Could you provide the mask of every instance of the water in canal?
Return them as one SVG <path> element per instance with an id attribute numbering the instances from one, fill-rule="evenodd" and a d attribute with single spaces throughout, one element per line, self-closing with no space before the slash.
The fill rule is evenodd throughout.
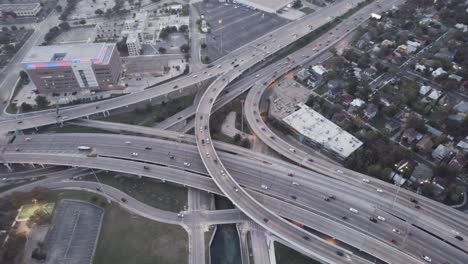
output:
<path id="1" fill-rule="evenodd" d="M 238 232 L 235 224 L 231 224 L 227 225 L 218 225 L 216 233 L 212 242 L 210 250 L 211 252 L 211 264 L 241 264 L 241 256 L 240 249 Z M 216 209 L 233 209 L 234 205 L 230 201 L 223 197 L 216 196 L 215 201 Z"/>

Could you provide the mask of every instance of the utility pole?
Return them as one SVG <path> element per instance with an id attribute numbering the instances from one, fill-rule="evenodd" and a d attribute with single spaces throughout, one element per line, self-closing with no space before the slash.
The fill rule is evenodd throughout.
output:
<path id="1" fill-rule="evenodd" d="M 244 128 L 243 130 L 244 124 L 244 99 L 242 99 L 240 100 L 241 104 L 241 130 L 243 134 L 244 130 Z"/>

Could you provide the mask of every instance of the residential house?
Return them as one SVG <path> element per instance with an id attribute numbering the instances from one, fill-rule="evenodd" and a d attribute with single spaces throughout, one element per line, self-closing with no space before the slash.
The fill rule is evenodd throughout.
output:
<path id="1" fill-rule="evenodd" d="M 344 94 L 342 97 L 342 105 L 347 107 L 348 106 L 349 106 L 354 99 L 351 95 L 347 94 Z"/>
<path id="2" fill-rule="evenodd" d="M 344 84 L 342 80 L 334 79 L 327 82 L 328 91 L 328 95 L 333 98 L 336 98 L 337 96 L 341 96 L 341 95 L 343 91 L 343 86 Z"/>
<path id="3" fill-rule="evenodd" d="M 432 151 L 433 143 L 430 136 L 425 135 L 416 145 L 420 151 L 425 152 L 423 153 L 428 153 Z"/>
<path id="4" fill-rule="evenodd" d="M 312 67 L 312 69 L 313 73 L 321 77 L 327 73 L 327 69 L 325 68 L 321 65 L 316 65 Z"/>
<path id="5" fill-rule="evenodd" d="M 297 79 L 302 82 L 306 81 L 311 75 L 311 74 L 306 68 L 302 68 L 297 74 Z"/>
<path id="6" fill-rule="evenodd" d="M 439 105 L 446 107 L 450 107 L 450 108 L 454 106 L 459 103 L 460 100 L 459 100 L 458 96 L 457 96 L 450 94 L 445 94 L 439 101 Z"/>
<path id="7" fill-rule="evenodd" d="M 367 118 L 369 120 L 373 118 L 377 115 L 378 111 L 378 110 L 377 106 L 371 103 L 371 104 L 368 105 L 364 112 L 364 114 Z"/>
<path id="8" fill-rule="evenodd" d="M 405 140 L 408 144 L 412 144 L 415 141 L 418 134 L 418 132 L 413 128 L 408 128 L 406 129 L 405 129 L 402 135 L 402 140 Z"/>
<path id="9" fill-rule="evenodd" d="M 381 46 L 391 46 L 395 45 L 395 41 L 393 41 L 385 39 L 385 41 L 384 39 L 381 43 Z"/>
<path id="10" fill-rule="evenodd" d="M 465 151 L 468 151 L 468 136 L 464 139 L 459 141 L 458 145 L 457 143 L 457 148 L 461 149 Z"/>
<path id="11" fill-rule="evenodd" d="M 422 44 L 420 42 L 416 41 L 412 41 L 408 40 L 406 43 L 407 47 L 407 51 L 408 53 L 412 53 L 416 52 L 416 51 Z"/>
<path id="12" fill-rule="evenodd" d="M 455 25 L 455 28 L 463 31 L 464 32 L 468 32 L 468 26 L 464 24 L 458 23 Z"/>
<path id="13" fill-rule="evenodd" d="M 362 71 L 362 75 L 366 77 L 366 79 L 370 79 L 371 78 L 377 74 L 377 69 L 375 67 L 371 66 L 372 67 L 369 67 L 363 70 L 365 71 Z"/>
<path id="14" fill-rule="evenodd" d="M 464 115 L 468 114 L 468 102 L 464 101 L 462 101 L 456 105 L 453 109 L 459 113 L 466 114 Z"/>
<path id="15" fill-rule="evenodd" d="M 357 98 L 353 100 L 350 105 L 355 108 L 359 108 L 365 105 L 365 101 L 364 101 L 361 99 Z"/>
<path id="16" fill-rule="evenodd" d="M 356 46 L 359 49 L 366 49 L 368 47 L 369 43 L 370 42 L 372 38 L 370 32 L 366 32 L 366 33 L 362 35 L 360 39 L 357 41 Z"/>
<path id="17" fill-rule="evenodd" d="M 341 124 L 342 122 L 346 120 L 346 114 L 344 112 L 340 111 L 341 112 L 336 112 L 332 117 L 332 119 L 331 119 L 333 123 L 337 124 Z"/>
<path id="18" fill-rule="evenodd" d="M 390 119 L 392 120 L 387 121 L 385 125 L 385 129 L 390 133 L 392 134 L 397 131 L 401 127 L 401 123 L 395 119 Z"/>
<path id="19" fill-rule="evenodd" d="M 460 171 L 467 165 L 468 161 L 468 157 L 467 153 L 463 152 L 464 151 L 459 151 L 457 154 L 448 164 L 450 167 L 458 171 Z"/>
<path id="20" fill-rule="evenodd" d="M 443 75 L 447 74 L 447 72 L 443 70 L 443 69 L 439 67 L 439 68 L 433 71 L 432 74 L 433 77 L 436 78 Z"/>
<path id="21" fill-rule="evenodd" d="M 421 64 L 416 63 L 415 67 L 415 71 L 420 72 L 424 72 L 426 70 L 426 66 Z"/>
<path id="22" fill-rule="evenodd" d="M 461 82 L 463 79 L 464 78 L 460 76 L 455 74 L 451 74 L 447 77 L 450 79 L 454 80 L 458 82 Z"/>
<path id="23" fill-rule="evenodd" d="M 419 94 L 423 96 L 425 96 L 431 91 L 431 87 L 429 86 L 421 86 L 419 90 Z"/>
<path id="24" fill-rule="evenodd" d="M 427 132 L 433 136 L 439 137 L 443 135 L 443 132 L 427 124 L 426 123 Z"/>
<path id="25" fill-rule="evenodd" d="M 447 48 L 443 47 L 445 48 L 441 48 L 435 55 L 434 53 L 434 57 L 441 59 L 446 59 L 444 60 L 452 61 L 455 55 L 455 53 L 451 51 Z"/>
<path id="26" fill-rule="evenodd" d="M 380 95 L 380 101 L 384 106 L 389 107 L 391 104 L 392 106 L 391 101 L 392 101 L 389 95 L 388 95 L 384 93 Z"/>
<path id="27" fill-rule="evenodd" d="M 449 154 L 450 150 L 447 146 L 440 144 L 432 151 L 432 158 L 438 161 L 440 161 L 446 157 Z"/>
<path id="28" fill-rule="evenodd" d="M 442 96 L 442 92 L 438 90 L 434 89 L 429 93 L 428 98 L 434 101 L 436 101 Z"/>

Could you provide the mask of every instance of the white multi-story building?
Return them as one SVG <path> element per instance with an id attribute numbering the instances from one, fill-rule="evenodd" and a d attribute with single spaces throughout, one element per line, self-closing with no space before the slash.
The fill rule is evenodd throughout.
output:
<path id="1" fill-rule="evenodd" d="M 136 56 L 140 54 L 141 49 L 141 45 L 144 39 L 144 31 L 147 26 L 148 15 L 146 11 L 144 12 L 136 13 L 133 18 L 125 21 L 123 25 L 123 29 L 121 33 L 121 37 L 127 37 L 127 46 L 130 56 Z"/>
<path id="2" fill-rule="evenodd" d="M 189 17 L 187 16 L 170 15 L 168 16 L 164 16 L 158 17 L 157 27 L 160 30 L 169 26 L 171 27 L 175 26 L 178 30 L 182 25 L 189 25 Z"/>
<path id="3" fill-rule="evenodd" d="M 38 3 L 25 3 L 23 4 L 0 4 L 0 12 L 3 16 L 4 15 L 8 13 L 14 13 L 16 16 L 21 17 L 31 16 L 35 16 L 39 13 L 42 8 L 40 4 Z"/>
<path id="4" fill-rule="evenodd" d="M 126 43 L 127 45 L 128 51 L 130 56 L 136 56 L 140 55 L 141 49 L 141 43 L 137 33 L 133 32 L 132 32 L 128 34 Z"/>

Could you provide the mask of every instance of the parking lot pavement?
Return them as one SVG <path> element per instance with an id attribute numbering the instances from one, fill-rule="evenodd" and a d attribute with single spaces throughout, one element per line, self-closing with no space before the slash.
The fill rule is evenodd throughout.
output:
<path id="1" fill-rule="evenodd" d="M 289 21 L 275 15 L 266 13 L 256 10 L 252 10 L 242 6 L 236 6 L 231 4 L 227 5 L 220 3 L 204 2 L 196 5 L 201 14 L 211 27 L 211 32 L 206 35 L 206 48 L 202 50 L 202 55 L 209 57 L 211 61 L 215 60 L 223 56 L 249 42 L 287 23 Z"/>
<path id="2" fill-rule="evenodd" d="M 46 242 L 48 246 L 47 259 L 46 263 L 51 264 L 59 263 L 76 264 L 81 264 L 92 263 L 95 249 L 104 213 L 103 209 L 90 203 L 73 200 L 61 200 L 57 208 L 50 228 L 46 236 Z"/>

